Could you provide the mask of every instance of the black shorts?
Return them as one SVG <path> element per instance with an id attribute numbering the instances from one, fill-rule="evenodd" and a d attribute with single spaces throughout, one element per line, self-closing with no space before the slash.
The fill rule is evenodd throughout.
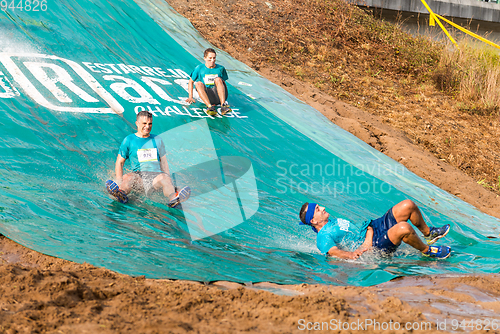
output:
<path id="1" fill-rule="evenodd" d="M 141 179 L 142 182 L 140 182 L 136 185 L 140 188 L 141 186 L 142 188 L 146 194 L 146 195 L 150 195 L 154 190 L 153 185 L 153 180 L 159 175 L 164 173 L 160 172 L 135 171 L 134 174 L 138 175 Z"/>
<path id="2" fill-rule="evenodd" d="M 381 217 L 371 221 L 369 225 L 373 228 L 374 232 L 372 243 L 373 247 L 385 253 L 390 254 L 395 252 L 399 245 L 394 245 L 389 238 L 387 233 L 389 229 L 396 225 L 398 223 L 395 219 L 391 208 Z"/>
<path id="3" fill-rule="evenodd" d="M 216 85 L 211 86 L 213 87 L 208 87 L 204 85 L 210 104 L 215 105 L 220 105 L 221 103 L 220 99 L 218 94 Z M 227 101 L 228 95 L 228 90 L 226 85 L 224 81 L 225 93 L 225 97 Z"/>

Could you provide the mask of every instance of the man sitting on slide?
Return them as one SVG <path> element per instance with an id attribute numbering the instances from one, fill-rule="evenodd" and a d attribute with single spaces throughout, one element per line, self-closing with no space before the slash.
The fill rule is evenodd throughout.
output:
<path id="1" fill-rule="evenodd" d="M 305 203 L 302 207 L 299 214 L 301 225 L 309 225 L 317 235 L 317 247 L 323 254 L 343 259 L 356 259 L 369 249 L 373 248 L 389 255 L 395 252 L 399 245 L 403 242 L 420 251 L 423 255 L 440 259 L 444 259 L 450 256 L 452 249 L 448 246 L 430 246 L 449 232 L 450 228 L 449 223 L 440 228 L 427 226 L 417 205 L 412 200 L 406 200 L 397 204 L 386 212 L 382 217 L 367 222 L 358 230 L 354 228 L 352 223 L 344 219 L 329 219 L 329 215 L 324 208 L 314 203 Z M 416 227 L 423 234 L 427 244 L 423 242 L 416 233 L 412 225 Z M 409 219 L 412 224 L 407 223 Z"/>
<path id="2" fill-rule="evenodd" d="M 133 190 L 143 191 L 148 195 L 155 190 L 162 189 L 164 196 L 168 199 L 167 203 L 169 207 L 175 207 L 189 198 L 191 191 L 189 187 L 187 186 L 176 192 L 169 174 L 169 168 L 166 156 L 166 152 L 164 144 L 160 137 L 150 133 L 152 128 L 152 114 L 147 111 L 141 111 L 136 116 L 137 133 L 129 135 L 123 141 L 120 147 L 115 166 L 116 179 L 117 183 L 111 180 L 106 181 L 106 186 L 109 193 L 122 203 L 128 203 L 128 194 Z M 123 169 L 125 161 L 130 158 L 133 172 L 123 175 Z"/>
<path id="3" fill-rule="evenodd" d="M 195 102 L 193 95 L 193 86 L 195 87 L 201 99 L 207 106 L 206 113 L 211 116 L 217 116 L 216 105 L 221 105 L 221 116 L 232 111 L 232 110 L 226 100 L 228 96 L 228 91 L 225 81 L 227 81 L 228 77 L 226 69 L 222 66 L 215 63 L 216 59 L 216 53 L 214 49 L 209 48 L 204 51 L 204 56 L 205 64 L 198 65 L 191 73 L 188 88 L 189 98 L 185 100 L 190 104 Z"/>

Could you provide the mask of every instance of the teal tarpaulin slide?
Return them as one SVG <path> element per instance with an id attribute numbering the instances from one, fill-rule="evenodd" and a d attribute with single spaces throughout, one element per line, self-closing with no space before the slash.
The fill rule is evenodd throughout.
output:
<path id="1" fill-rule="evenodd" d="M 229 101 L 235 111 L 224 116 L 209 117 L 202 111 L 203 103 L 186 104 L 188 73 L 202 61 L 203 50 L 210 46 L 185 19 L 172 10 L 166 2 L 158 0 L 65 1 L 36 1 L 8 6 L 0 11 L 0 209 L 0 233 L 21 244 L 46 254 L 78 262 L 86 262 L 130 275 L 203 281 L 226 280 L 241 282 L 312 283 L 372 285 L 405 275 L 499 272 L 500 243 L 499 236 L 499 220 L 483 214 L 468 204 L 432 185 L 338 127 L 314 110 L 221 51 L 217 61 L 228 69 Z M 370 255 L 353 262 L 326 259 L 316 249 L 314 232 L 298 224 L 298 210 L 304 201 L 313 201 L 325 205 L 332 216 L 344 218 L 358 223 L 379 217 L 393 205 L 406 198 L 414 200 L 420 207 L 430 225 L 452 224 L 452 231 L 441 241 L 453 247 L 453 256 L 443 262 L 426 259 L 411 247 L 401 246 L 393 259 Z M 104 182 L 113 176 L 118 147 L 125 136 L 135 131 L 135 114 L 143 110 L 153 112 L 153 133 L 160 135 L 166 145 L 168 162 L 177 186 L 190 185 L 193 190 L 192 197 L 179 209 L 169 209 L 160 195 L 148 197 L 137 194 L 127 206 L 114 201 L 105 193 Z"/>

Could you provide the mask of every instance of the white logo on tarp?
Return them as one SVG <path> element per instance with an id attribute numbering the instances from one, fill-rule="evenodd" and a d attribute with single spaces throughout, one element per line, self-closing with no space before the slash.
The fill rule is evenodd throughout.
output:
<path id="1" fill-rule="evenodd" d="M 15 85 L 38 104 L 55 111 L 82 113 L 124 113 L 124 108 L 119 101 L 135 104 L 134 113 L 146 110 L 152 113 L 154 117 L 163 116 L 186 116 L 194 118 L 213 118 L 204 112 L 201 108 L 189 107 L 186 101 L 188 88 L 189 76 L 180 69 L 162 69 L 158 67 L 82 62 L 83 66 L 74 61 L 51 55 L 33 54 L 0 53 L 0 64 L 5 68 L 6 72 L 0 72 L 0 98 L 17 98 L 20 94 Z M 238 108 L 223 117 L 242 118 L 248 118 L 239 113 Z M 192 97 L 202 102 L 195 89 Z M 139 76 L 139 80 L 129 77 L 129 75 Z M 9 82 L 7 74 L 14 80 Z"/>
<path id="2" fill-rule="evenodd" d="M 0 54 L 0 62 L 8 71 L 18 85 L 37 103 L 49 109 L 57 111 L 93 113 L 123 113 L 124 109 L 97 81 L 94 77 L 87 72 L 83 67 L 76 62 L 55 56 L 39 54 L 5 54 Z M 99 102 L 99 100 L 89 94 L 80 87 L 76 86 L 73 81 L 73 76 L 63 67 L 54 63 L 41 62 L 40 59 L 45 60 L 49 60 L 61 62 L 69 66 L 88 87 L 93 92 L 102 99 L 104 105 L 96 107 L 73 107 L 73 100 L 66 95 L 59 87 L 59 85 L 65 86 L 68 90 L 74 93 L 86 102 Z M 56 105 L 50 102 L 33 84 L 13 59 L 19 57 L 31 60 L 22 63 L 31 73 L 58 101 L 62 102 L 62 105 Z M 50 69 L 51 76 L 47 75 Z"/>
<path id="3" fill-rule="evenodd" d="M 0 98 L 12 98 L 16 96 L 20 96 L 19 92 L 17 90 L 4 75 L 0 70 Z"/>

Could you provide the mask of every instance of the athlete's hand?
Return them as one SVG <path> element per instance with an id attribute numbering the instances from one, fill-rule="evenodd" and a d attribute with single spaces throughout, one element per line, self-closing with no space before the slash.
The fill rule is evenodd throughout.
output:
<path id="1" fill-rule="evenodd" d="M 355 260 L 359 258 L 362 254 L 368 250 L 367 248 L 362 248 L 358 249 L 351 253 L 351 257 L 350 258 Z"/>
<path id="2" fill-rule="evenodd" d="M 187 98 L 185 101 L 190 104 L 194 103 L 195 101 L 195 99 L 193 98 Z"/>

